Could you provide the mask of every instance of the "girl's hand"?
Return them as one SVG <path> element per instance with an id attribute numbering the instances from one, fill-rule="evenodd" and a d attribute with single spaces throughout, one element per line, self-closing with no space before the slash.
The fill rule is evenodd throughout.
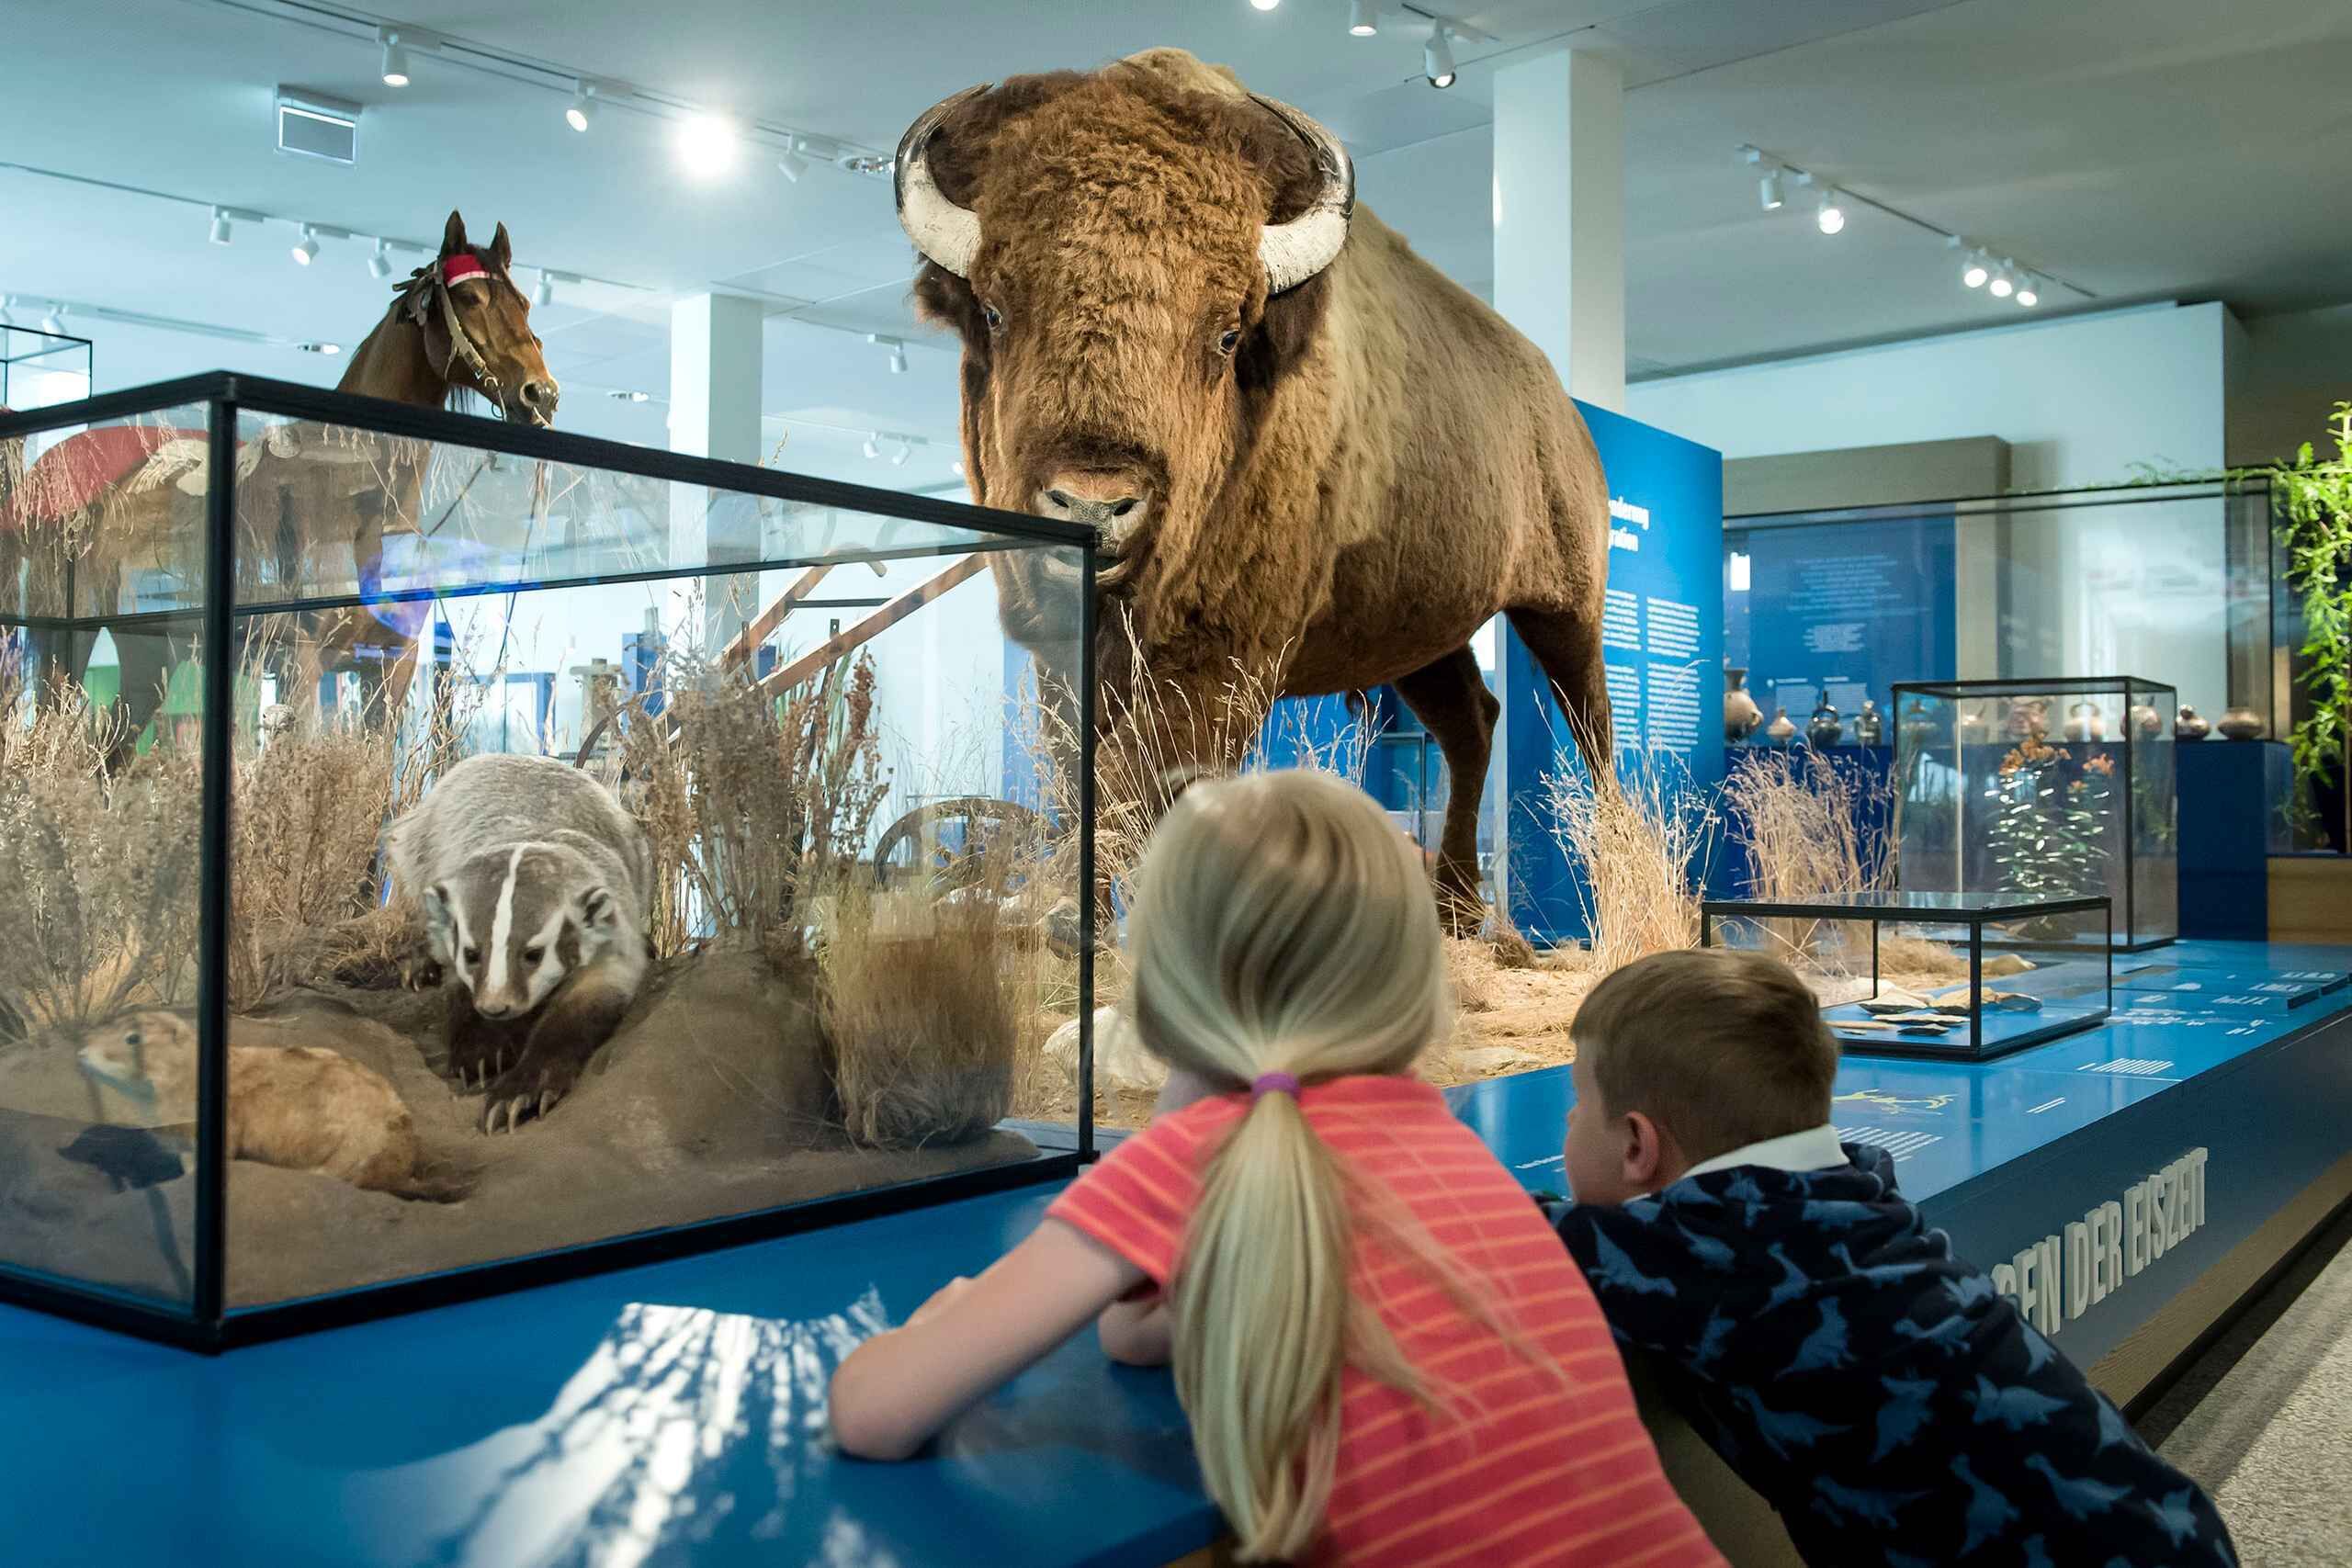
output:
<path id="1" fill-rule="evenodd" d="M 903 1326 L 867 1340 L 844 1359 L 831 1381 L 830 1420 L 841 1449 L 864 1459 L 908 1458 L 959 1412 L 1057 1348 L 1073 1332 L 1145 1280 L 1141 1270 L 1063 1221 L 1049 1219 L 977 1279 L 955 1279 L 932 1295 Z"/>

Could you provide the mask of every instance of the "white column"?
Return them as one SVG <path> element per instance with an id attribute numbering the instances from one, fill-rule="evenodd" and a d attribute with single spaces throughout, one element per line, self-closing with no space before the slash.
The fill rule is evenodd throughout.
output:
<path id="1" fill-rule="evenodd" d="M 672 307 L 669 436 L 670 450 L 748 464 L 760 462 L 763 309 L 759 299 L 706 293 L 682 299 Z M 681 566 L 759 559 L 762 545 L 757 507 L 751 498 L 682 485 L 672 487 L 672 563 Z M 702 581 L 704 651 L 714 652 L 756 612 L 750 603 L 759 591 L 756 580 L 749 575 L 737 583 L 715 577 Z M 688 629 L 673 624 L 673 637 Z"/>
<path id="2" fill-rule="evenodd" d="M 1625 406 L 1623 74 L 1611 61 L 1591 54 L 1566 51 L 1502 67 L 1496 73 L 1494 94 L 1494 303 L 1498 312 L 1545 351 L 1572 396 L 1617 412 Z"/>

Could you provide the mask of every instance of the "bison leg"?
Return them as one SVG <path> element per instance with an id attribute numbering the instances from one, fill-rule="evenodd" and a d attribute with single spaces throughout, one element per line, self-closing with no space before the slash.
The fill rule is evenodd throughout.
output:
<path id="1" fill-rule="evenodd" d="M 1466 646 L 1393 682 L 1396 693 L 1437 739 L 1448 768 L 1450 782 L 1435 887 L 1449 930 L 1455 935 L 1474 935 L 1483 922 L 1485 909 L 1476 855 L 1478 821 L 1495 725 L 1501 705 L 1483 682 L 1476 659 Z"/>
<path id="2" fill-rule="evenodd" d="M 1513 626 L 1553 686 L 1581 755 L 1596 780 L 1613 779 L 1613 747 L 1611 710 L 1606 684 L 1601 641 L 1601 624 L 1596 609 L 1594 614 L 1515 608 L 1507 612 Z"/>

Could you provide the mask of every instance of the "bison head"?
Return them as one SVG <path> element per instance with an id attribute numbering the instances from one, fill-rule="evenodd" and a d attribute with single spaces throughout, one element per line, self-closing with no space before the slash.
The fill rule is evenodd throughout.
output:
<path id="1" fill-rule="evenodd" d="M 1353 205 L 1352 165 L 1335 136 L 1293 107 L 1244 93 L 1231 75 L 1175 51 L 1152 51 L 1091 74 L 1054 73 L 971 88 L 933 107 L 905 132 L 895 164 L 899 220 L 926 259 L 915 286 L 922 312 L 961 334 L 963 437 L 969 489 L 981 504 L 1096 525 L 1112 561 L 1101 576 L 1106 590 L 1135 583 L 1153 559 L 1181 560 L 1249 462 L 1277 382 L 1310 354 L 1325 304 L 1324 273 L 1345 242 Z M 1042 580 L 1043 565 L 999 573 L 1007 631 L 1033 648 L 1075 636 L 1072 596 Z"/>

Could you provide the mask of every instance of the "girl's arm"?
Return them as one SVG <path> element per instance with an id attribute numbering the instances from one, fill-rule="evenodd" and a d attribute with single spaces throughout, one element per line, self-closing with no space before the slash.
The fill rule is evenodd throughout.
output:
<path id="1" fill-rule="evenodd" d="M 1156 1287 L 1118 1299 L 1103 1309 L 1097 1321 L 1098 1337 L 1108 1359 L 1129 1366 L 1152 1367 L 1168 1365 L 1172 1354 L 1171 1326 L 1164 1296 Z"/>
<path id="2" fill-rule="evenodd" d="M 863 1343 L 841 1364 L 831 1383 L 830 1413 L 835 1439 L 846 1452 L 867 1459 L 890 1460 L 908 1458 L 956 1415 L 1041 1358 L 1146 1279 L 1137 1268 L 1065 1222 L 1047 1217 L 1033 1234 L 975 1280 L 953 1280 L 912 1314 L 905 1325 Z"/>

